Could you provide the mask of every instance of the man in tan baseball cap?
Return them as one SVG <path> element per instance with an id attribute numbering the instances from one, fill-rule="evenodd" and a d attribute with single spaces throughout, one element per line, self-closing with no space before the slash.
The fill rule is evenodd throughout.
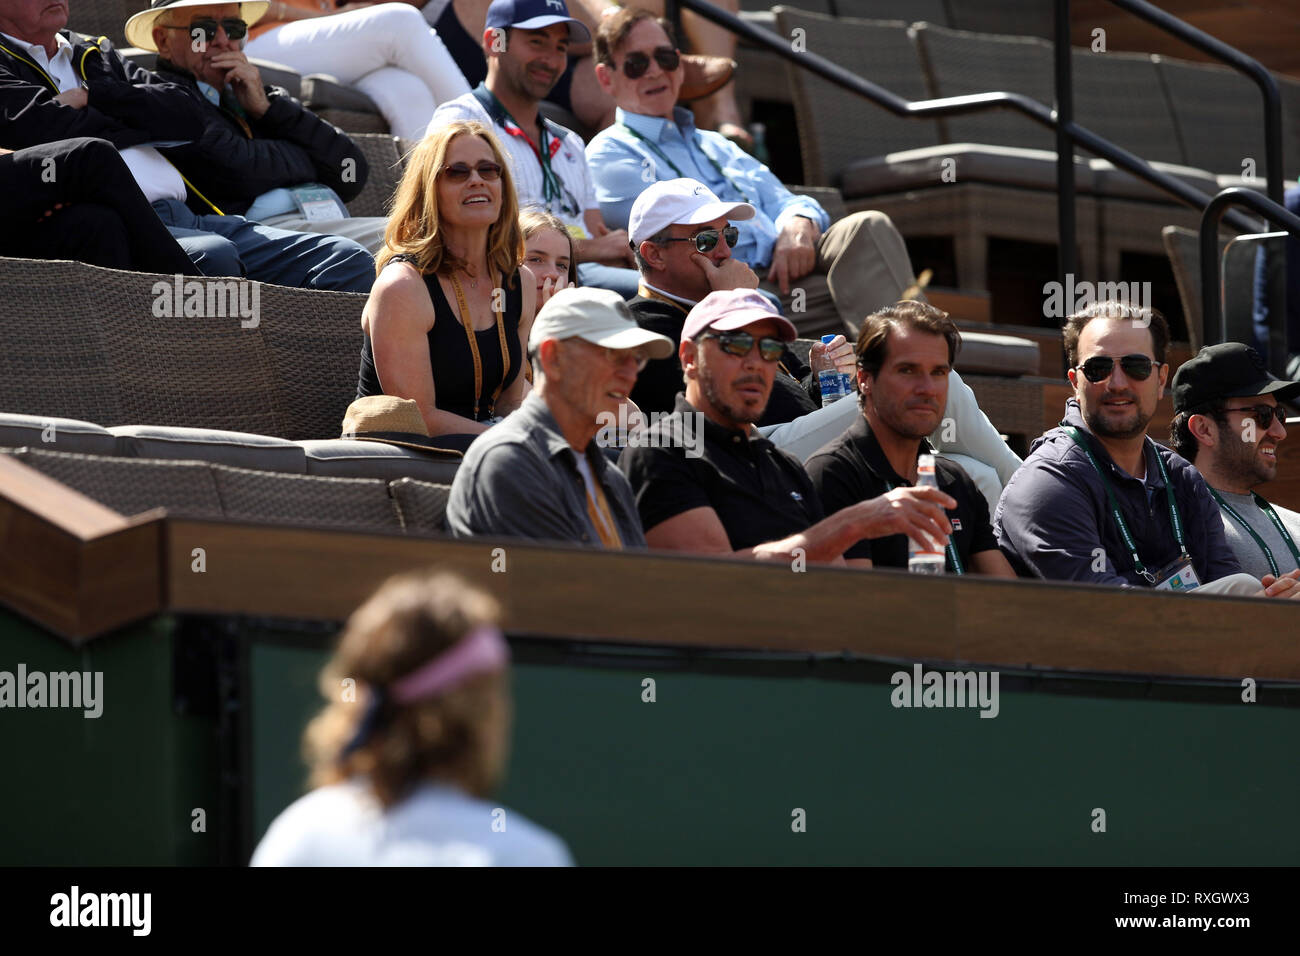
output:
<path id="1" fill-rule="evenodd" d="M 607 548 L 644 547 L 645 540 L 627 479 L 611 464 L 594 441 L 602 419 L 616 417 L 648 359 L 669 356 L 673 347 L 669 338 L 638 327 L 618 293 L 594 288 L 569 288 L 557 293 L 539 312 L 530 331 L 528 350 L 534 373 L 533 390 L 517 410 L 472 443 L 454 481 L 447 511 L 448 528 L 454 536 L 495 535 L 566 541 Z"/>

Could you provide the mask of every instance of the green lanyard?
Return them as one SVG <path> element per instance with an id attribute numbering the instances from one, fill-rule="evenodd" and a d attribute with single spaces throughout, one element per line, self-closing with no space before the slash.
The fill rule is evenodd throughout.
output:
<path id="1" fill-rule="evenodd" d="M 1101 479 L 1109 501 L 1113 518 L 1130 554 L 1136 571 L 1151 584 L 1156 584 L 1156 575 L 1146 569 L 1138 555 L 1135 542 L 1121 512 L 1110 483 L 1078 429 L 1061 423 L 1061 427 L 1083 451 Z M 1176 542 L 1184 559 L 1190 559 L 1186 549 L 1182 523 L 1166 468 L 1158 451 L 1155 456 L 1159 472 L 1164 482 L 1171 522 Z"/>
<path id="2" fill-rule="evenodd" d="M 954 573 L 958 575 L 964 575 L 964 567 L 957 551 L 950 537 L 944 548 L 948 562 L 951 566 Z M 895 486 L 886 480 L 886 493 L 892 491 Z"/>
<path id="3" fill-rule="evenodd" d="M 747 203 L 754 204 L 745 190 L 740 187 L 725 171 L 718 161 L 704 149 L 703 144 L 699 139 L 698 131 L 691 141 L 710 163 L 719 176 L 729 184 Z M 660 149 L 658 145 L 622 121 L 619 125 L 638 140 L 644 143 L 658 155 L 676 174 L 678 178 L 694 178 L 688 176 Z"/>
<path id="4" fill-rule="evenodd" d="M 552 167 L 552 156 L 562 142 L 562 138 L 550 133 L 546 119 L 539 116 L 539 142 L 535 144 L 524 128 L 513 118 L 496 96 L 482 82 L 472 93 L 495 123 L 510 135 L 524 140 L 537 158 L 542 172 L 544 203 L 548 209 L 552 209 L 552 203 L 558 199 L 562 211 L 568 215 L 578 215 L 583 211 L 578 209 L 576 199 L 568 194 Z"/>
<path id="5" fill-rule="evenodd" d="M 1275 577 L 1281 573 L 1271 550 L 1254 529 L 1215 489 L 1211 488 L 1210 491 L 1222 509 L 1241 525 L 1253 539 L 1263 552 Z M 1270 519 L 1288 547 L 1298 566 L 1300 566 L 1300 552 L 1292 538 L 1269 503 L 1256 493 L 1252 492 L 1255 503 Z"/>

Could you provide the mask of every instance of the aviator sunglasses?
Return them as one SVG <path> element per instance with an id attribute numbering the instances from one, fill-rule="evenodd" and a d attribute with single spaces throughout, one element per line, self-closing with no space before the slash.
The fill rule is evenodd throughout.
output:
<path id="1" fill-rule="evenodd" d="M 214 43 L 217 35 L 218 25 L 223 29 L 230 40 L 236 41 L 245 37 L 249 27 L 244 20 L 236 18 L 226 18 L 219 21 L 213 18 L 195 18 L 188 26 L 167 26 L 166 29 L 177 30 L 182 30 L 192 33 L 196 30 L 203 31 L 206 43 Z"/>
<path id="2" fill-rule="evenodd" d="M 442 168 L 442 172 L 451 182 L 464 182 L 469 179 L 471 172 L 476 171 L 483 181 L 494 181 L 500 178 L 502 170 L 500 165 L 493 162 L 483 161 L 472 167 L 464 163 L 456 163 Z"/>
<path id="3" fill-rule="evenodd" d="M 737 227 L 729 226 L 722 230 L 711 229 L 703 230 L 693 236 L 685 238 L 668 238 L 661 241 L 668 242 L 694 242 L 697 250 L 701 253 L 711 252 L 717 245 L 720 236 L 726 240 L 728 246 L 734 248 L 738 238 L 739 231 Z"/>
<path id="4" fill-rule="evenodd" d="M 756 340 L 752 334 L 741 331 L 718 333 L 706 331 L 700 338 L 717 340 L 722 350 L 734 356 L 745 357 L 750 353 Z M 785 347 L 784 342 L 776 338 L 764 337 L 758 340 L 760 355 L 765 362 L 776 362 L 782 357 Z"/>
<path id="5" fill-rule="evenodd" d="M 627 54 L 624 60 L 622 69 L 625 76 L 629 79 L 635 80 L 641 77 L 648 71 L 651 57 L 644 52 L 632 51 Z M 660 46 L 653 51 L 653 57 L 663 71 L 668 72 L 675 71 L 680 64 L 680 53 L 671 46 Z"/>
<path id="6" fill-rule="evenodd" d="M 1078 366 L 1088 381 L 1095 384 L 1104 381 L 1112 375 L 1116 359 L 1109 356 L 1094 356 Z M 1119 362 L 1126 376 L 1137 381 L 1143 381 L 1150 377 L 1155 364 L 1151 358 L 1138 354 L 1122 356 Z"/>

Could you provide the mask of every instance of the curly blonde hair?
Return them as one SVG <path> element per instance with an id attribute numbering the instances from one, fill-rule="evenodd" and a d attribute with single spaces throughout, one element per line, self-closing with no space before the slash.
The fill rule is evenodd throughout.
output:
<path id="1" fill-rule="evenodd" d="M 345 754 L 348 743 L 354 739 L 376 688 L 385 688 L 447 650 L 479 626 L 498 626 L 502 609 L 492 597 L 449 572 L 425 572 L 392 577 L 350 617 L 336 653 L 321 673 L 320 689 L 328 704 L 309 724 L 304 735 L 304 753 L 312 770 L 310 784 L 315 787 L 339 783 L 354 777 L 366 776 L 376 797 L 385 808 L 399 802 L 417 784 L 430 778 L 454 783 L 473 796 L 484 797 L 496 787 L 504 770 L 510 713 L 506 671 L 476 675 L 442 694 L 409 704 L 383 700 L 376 727 L 361 744 Z"/>
<path id="2" fill-rule="evenodd" d="M 421 274 L 434 273 L 448 274 L 467 265 L 445 247 L 439 216 L 437 179 L 445 164 L 448 148 L 455 138 L 462 135 L 478 136 L 488 144 L 501 171 L 501 208 L 496 222 L 489 228 L 487 258 L 489 268 L 501 272 L 507 282 L 523 260 L 524 240 L 518 220 L 518 202 L 509 166 L 497 139 L 485 125 L 474 121 L 457 121 L 449 124 L 423 139 L 410 153 L 403 176 L 397 188 L 385 232 L 384 247 L 376 257 L 377 274 L 398 254 L 412 255 Z"/>

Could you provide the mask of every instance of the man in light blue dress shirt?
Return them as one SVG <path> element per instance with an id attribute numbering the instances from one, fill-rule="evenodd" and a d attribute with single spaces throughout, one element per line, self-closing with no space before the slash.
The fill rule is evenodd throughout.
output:
<path id="1" fill-rule="evenodd" d="M 610 228 L 626 228 L 633 202 L 649 183 L 687 177 L 704 183 L 724 201 L 749 202 L 758 212 L 752 220 L 736 223 L 741 233 L 733 252 L 780 292 L 785 306 L 803 332 L 855 330 L 864 316 L 896 300 L 915 281 L 903 241 L 887 217 L 877 212 L 854 213 L 832 225 L 826 211 L 812 198 L 791 193 L 767 167 L 716 132 L 696 129 L 689 111 L 675 106 L 684 72 L 668 25 L 642 10 L 626 8 L 602 21 L 595 40 L 596 77 L 617 103 L 616 122 L 592 139 L 586 150 L 602 214 Z"/>

